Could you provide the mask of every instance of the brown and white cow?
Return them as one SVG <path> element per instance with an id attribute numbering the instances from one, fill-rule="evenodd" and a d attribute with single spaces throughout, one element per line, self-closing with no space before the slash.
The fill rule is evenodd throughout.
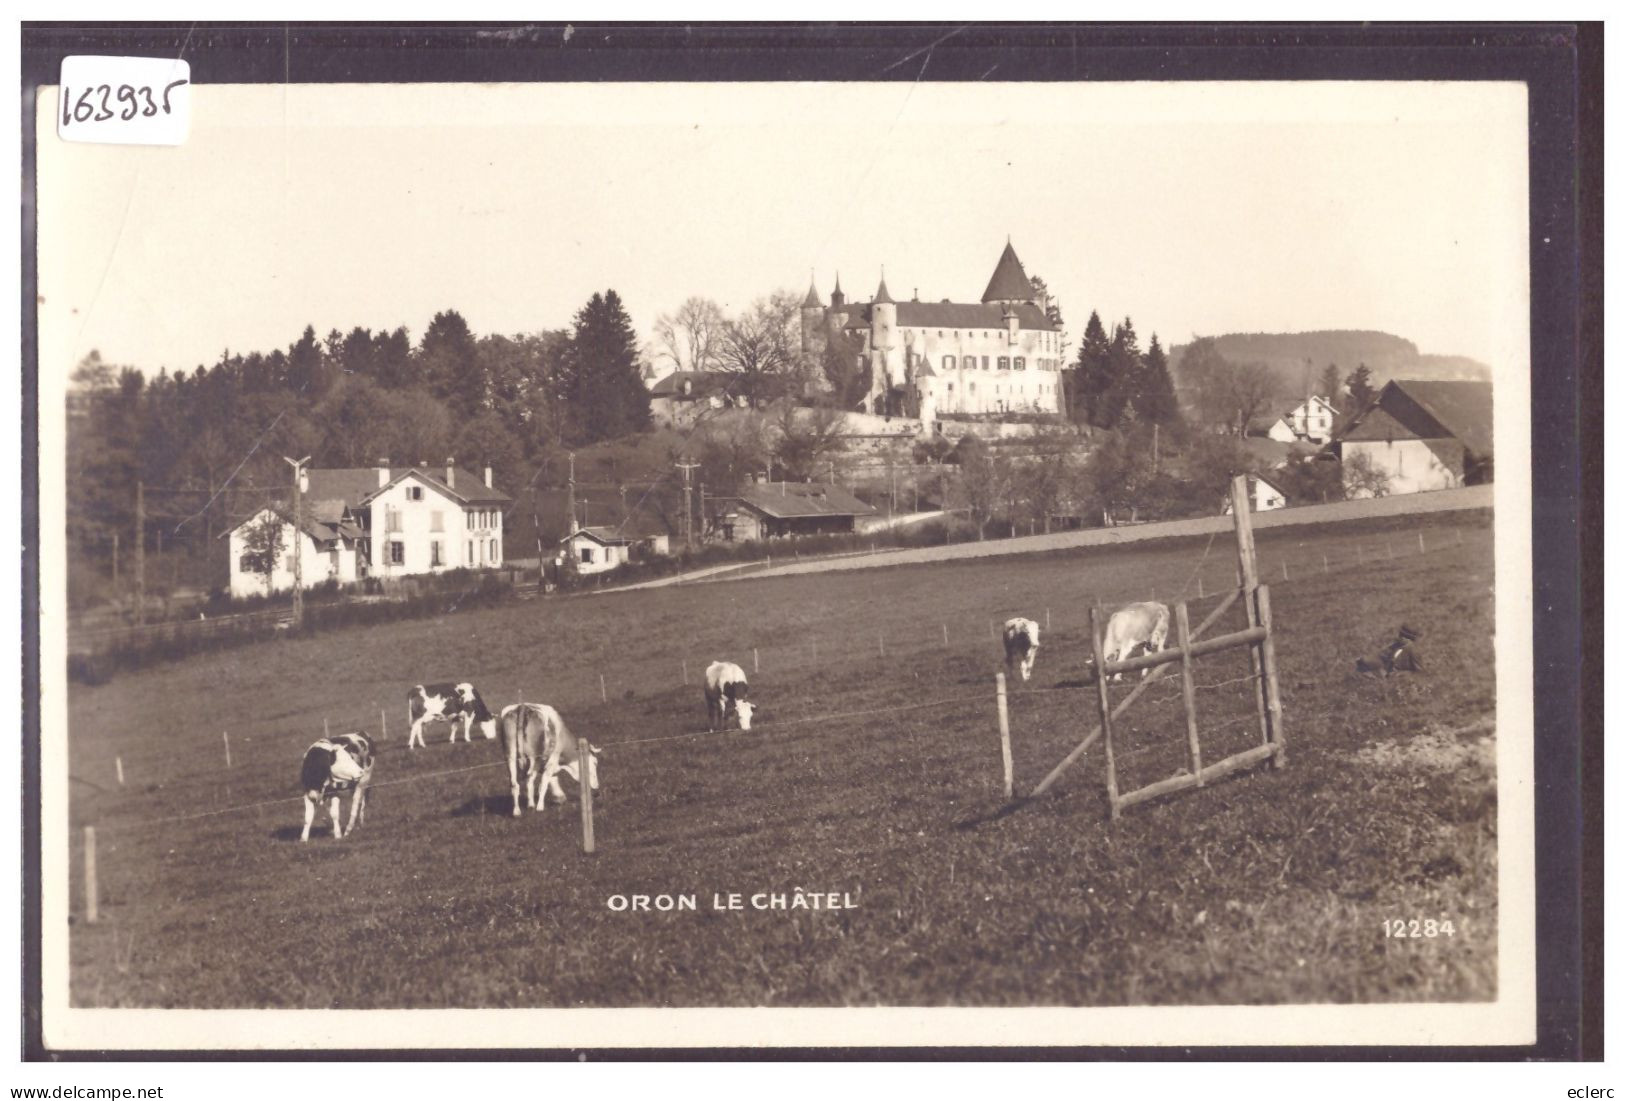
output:
<path id="1" fill-rule="evenodd" d="M 1013 678 L 1019 666 L 1021 679 L 1026 682 L 1030 678 L 1040 643 L 1039 624 L 1026 618 L 1016 617 L 1006 621 L 1003 630 L 1003 637 L 1008 677 Z"/>
<path id="2" fill-rule="evenodd" d="M 551 790 L 562 804 L 566 798 L 557 778 L 560 771 L 581 783 L 581 743 L 567 728 L 555 708 L 547 704 L 517 703 L 503 709 L 499 723 L 504 755 L 508 765 L 513 799 L 512 815 L 521 816 L 520 789 L 523 775 L 528 807 L 538 810 L 544 809 L 547 792 Z M 596 746 L 586 760 L 587 781 L 595 793 L 599 787 Z"/>
<path id="3" fill-rule="evenodd" d="M 426 744 L 423 737 L 423 726 L 432 721 L 444 721 L 452 726 L 450 742 L 456 743 L 460 725 L 465 743 L 471 741 L 471 729 L 477 724 L 488 741 L 496 738 L 496 720 L 470 682 L 415 685 L 408 697 L 409 733 L 408 749 Z"/>
<path id="4" fill-rule="evenodd" d="M 736 663 L 717 661 L 707 666 L 704 690 L 708 714 L 708 731 L 726 730 L 728 715 L 736 716 L 741 731 L 750 731 L 754 704 L 747 699 L 749 687 L 744 671 Z"/>
<path id="5" fill-rule="evenodd" d="M 1134 656 L 1136 650 L 1143 646 L 1149 654 L 1164 650 L 1169 626 L 1168 608 L 1162 603 L 1148 601 L 1129 604 L 1115 611 L 1107 623 L 1102 648 L 1104 660 L 1108 663 L 1122 661 Z M 1121 673 L 1112 676 L 1115 682 L 1123 678 Z M 1150 670 L 1146 669 L 1142 671 L 1142 678 L 1149 674 Z"/>
<path id="6" fill-rule="evenodd" d="M 329 799 L 329 811 L 335 839 L 341 839 L 345 832 L 352 832 L 359 822 L 364 822 L 367 787 L 370 781 L 374 760 L 372 745 L 366 733 L 357 731 L 317 740 L 307 751 L 302 762 L 301 785 L 305 797 L 302 842 L 308 841 L 318 805 Z M 348 825 L 340 829 L 341 796 L 346 790 L 352 793 Z"/>

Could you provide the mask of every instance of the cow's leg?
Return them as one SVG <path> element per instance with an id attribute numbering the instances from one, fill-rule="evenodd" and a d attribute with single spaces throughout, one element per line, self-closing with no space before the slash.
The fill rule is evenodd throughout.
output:
<path id="1" fill-rule="evenodd" d="M 418 745 L 423 744 L 422 735 L 423 718 L 417 718 L 412 721 L 410 726 L 408 748 L 415 749 Z"/>
<path id="2" fill-rule="evenodd" d="M 333 827 L 334 839 L 342 839 L 343 835 L 341 827 L 341 798 L 336 792 L 331 798 L 329 805 L 329 812 Z"/>
<path id="3" fill-rule="evenodd" d="M 352 794 L 350 810 L 346 827 L 346 833 L 353 833 L 360 815 L 364 799 L 364 787 L 358 783 Z"/>
<path id="4" fill-rule="evenodd" d="M 545 800 L 545 793 L 539 793 L 538 788 L 541 774 L 536 761 L 532 759 L 527 765 L 526 780 L 527 804 L 531 809 L 540 810 L 541 806 L 539 795 Z"/>
<path id="5" fill-rule="evenodd" d="M 550 790 L 554 792 L 560 803 L 564 803 L 564 796 L 557 779 L 557 772 L 558 766 L 556 760 L 549 760 L 540 772 L 538 791 L 538 810 L 544 809 L 547 795 Z"/>
<path id="6" fill-rule="evenodd" d="M 512 815 L 516 817 L 521 816 L 520 795 L 520 783 L 517 754 L 510 754 L 508 761 L 508 767 L 512 800 Z"/>
<path id="7" fill-rule="evenodd" d="M 301 837 L 301 842 L 308 842 L 310 832 L 316 812 L 316 800 L 311 797 L 310 793 L 307 793 L 304 802 L 304 825 Z"/>

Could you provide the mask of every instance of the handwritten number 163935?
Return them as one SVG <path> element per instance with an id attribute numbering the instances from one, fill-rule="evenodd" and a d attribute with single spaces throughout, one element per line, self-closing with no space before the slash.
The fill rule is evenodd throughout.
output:
<path id="1" fill-rule="evenodd" d="M 153 88 L 145 85 L 120 84 L 116 86 L 101 84 L 83 89 L 75 100 L 69 88 L 64 86 L 62 96 L 62 123 L 65 128 L 71 123 L 100 122 L 116 117 L 123 121 L 129 121 L 137 117 L 152 117 L 161 112 L 167 116 L 171 111 L 170 94 L 173 89 L 188 84 L 189 80 L 177 80 L 165 85 L 156 96 Z"/>

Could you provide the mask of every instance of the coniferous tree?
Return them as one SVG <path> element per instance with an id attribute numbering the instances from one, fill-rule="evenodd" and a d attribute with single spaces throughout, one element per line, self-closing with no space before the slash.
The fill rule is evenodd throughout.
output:
<path id="1" fill-rule="evenodd" d="M 1094 422 L 1098 427 L 1114 428 L 1123 420 L 1125 412 L 1134 407 L 1142 388 L 1142 359 L 1131 319 L 1125 318 L 1122 324 L 1115 329 L 1107 355 L 1107 385 L 1097 401 Z"/>
<path id="2" fill-rule="evenodd" d="M 454 309 L 436 314 L 424 334 L 418 353 L 423 378 L 435 396 L 447 402 L 455 414 L 464 417 L 472 416 L 485 407 L 487 394 L 475 339 L 465 319 Z"/>
<path id="3" fill-rule="evenodd" d="M 639 372 L 637 335 L 617 293 L 611 289 L 602 294 L 596 293 L 575 317 L 565 378 L 566 396 L 584 442 L 592 442 L 646 429 L 650 425 L 649 397 Z"/>
<path id="4" fill-rule="evenodd" d="M 1097 412 L 1102 396 L 1110 385 L 1110 343 L 1097 312 L 1092 311 L 1086 326 L 1075 367 L 1068 373 L 1071 377 L 1069 391 L 1072 397 L 1072 416 L 1077 423 L 1098 424 Z"/>
<path id="5" fill-rule="evenodd" d="M 1133 405 L 1143 422 L 1166 426 L 1173 424 L 1180 419 L 1180 410 L 1166 356 L 1157 336 L 1153 333 L 1141 373 L 1141 387 Z"/>
<path id="6" fill-rule="evenodd" d="M 1375 398 L 1377 391 L 1371 384 L 1371 370 L 1362 362 L 1348 378 L 1347 389 L 1350 397 L 1348 414 L 1353 415 L 1365 409 Z"/>

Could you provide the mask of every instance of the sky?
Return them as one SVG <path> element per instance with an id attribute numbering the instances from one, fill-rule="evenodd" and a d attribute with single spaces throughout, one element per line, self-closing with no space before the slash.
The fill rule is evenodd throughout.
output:
<path id="1" fill-rule="evenodd" d="M 615 288 L 646 341 L 658 315 L 699 294 L 735 311 L 779 287 L 829 294 L 837 272 L 849 298 L 868 299 L 883 272 L 893 296 L 977 302 L 1007 239 L 1061 304 L 1074 348 L 1091 308 L 1171 344 L 1214 333 L 1354 328 L 1391 331 L 1429 353 L 1469 355 L 1502 370 L 1528 368 L 1527 103 L 1522 85 L 1475 83 L 925 83 L 904 84 L 194 85 L 192 131 L 181 147 L 66 144 L 55 135 L 55 89 L 41 90 L 38 161 L 41 381 L 66 375 L 88 352 L 151 372 L 213 363 L 222 352 L 285 349 L 304 330 L 408 327 L 416 341 L 437 310 L 458 309 L 477 334 L 561 329 L 594 292 Z"/>

